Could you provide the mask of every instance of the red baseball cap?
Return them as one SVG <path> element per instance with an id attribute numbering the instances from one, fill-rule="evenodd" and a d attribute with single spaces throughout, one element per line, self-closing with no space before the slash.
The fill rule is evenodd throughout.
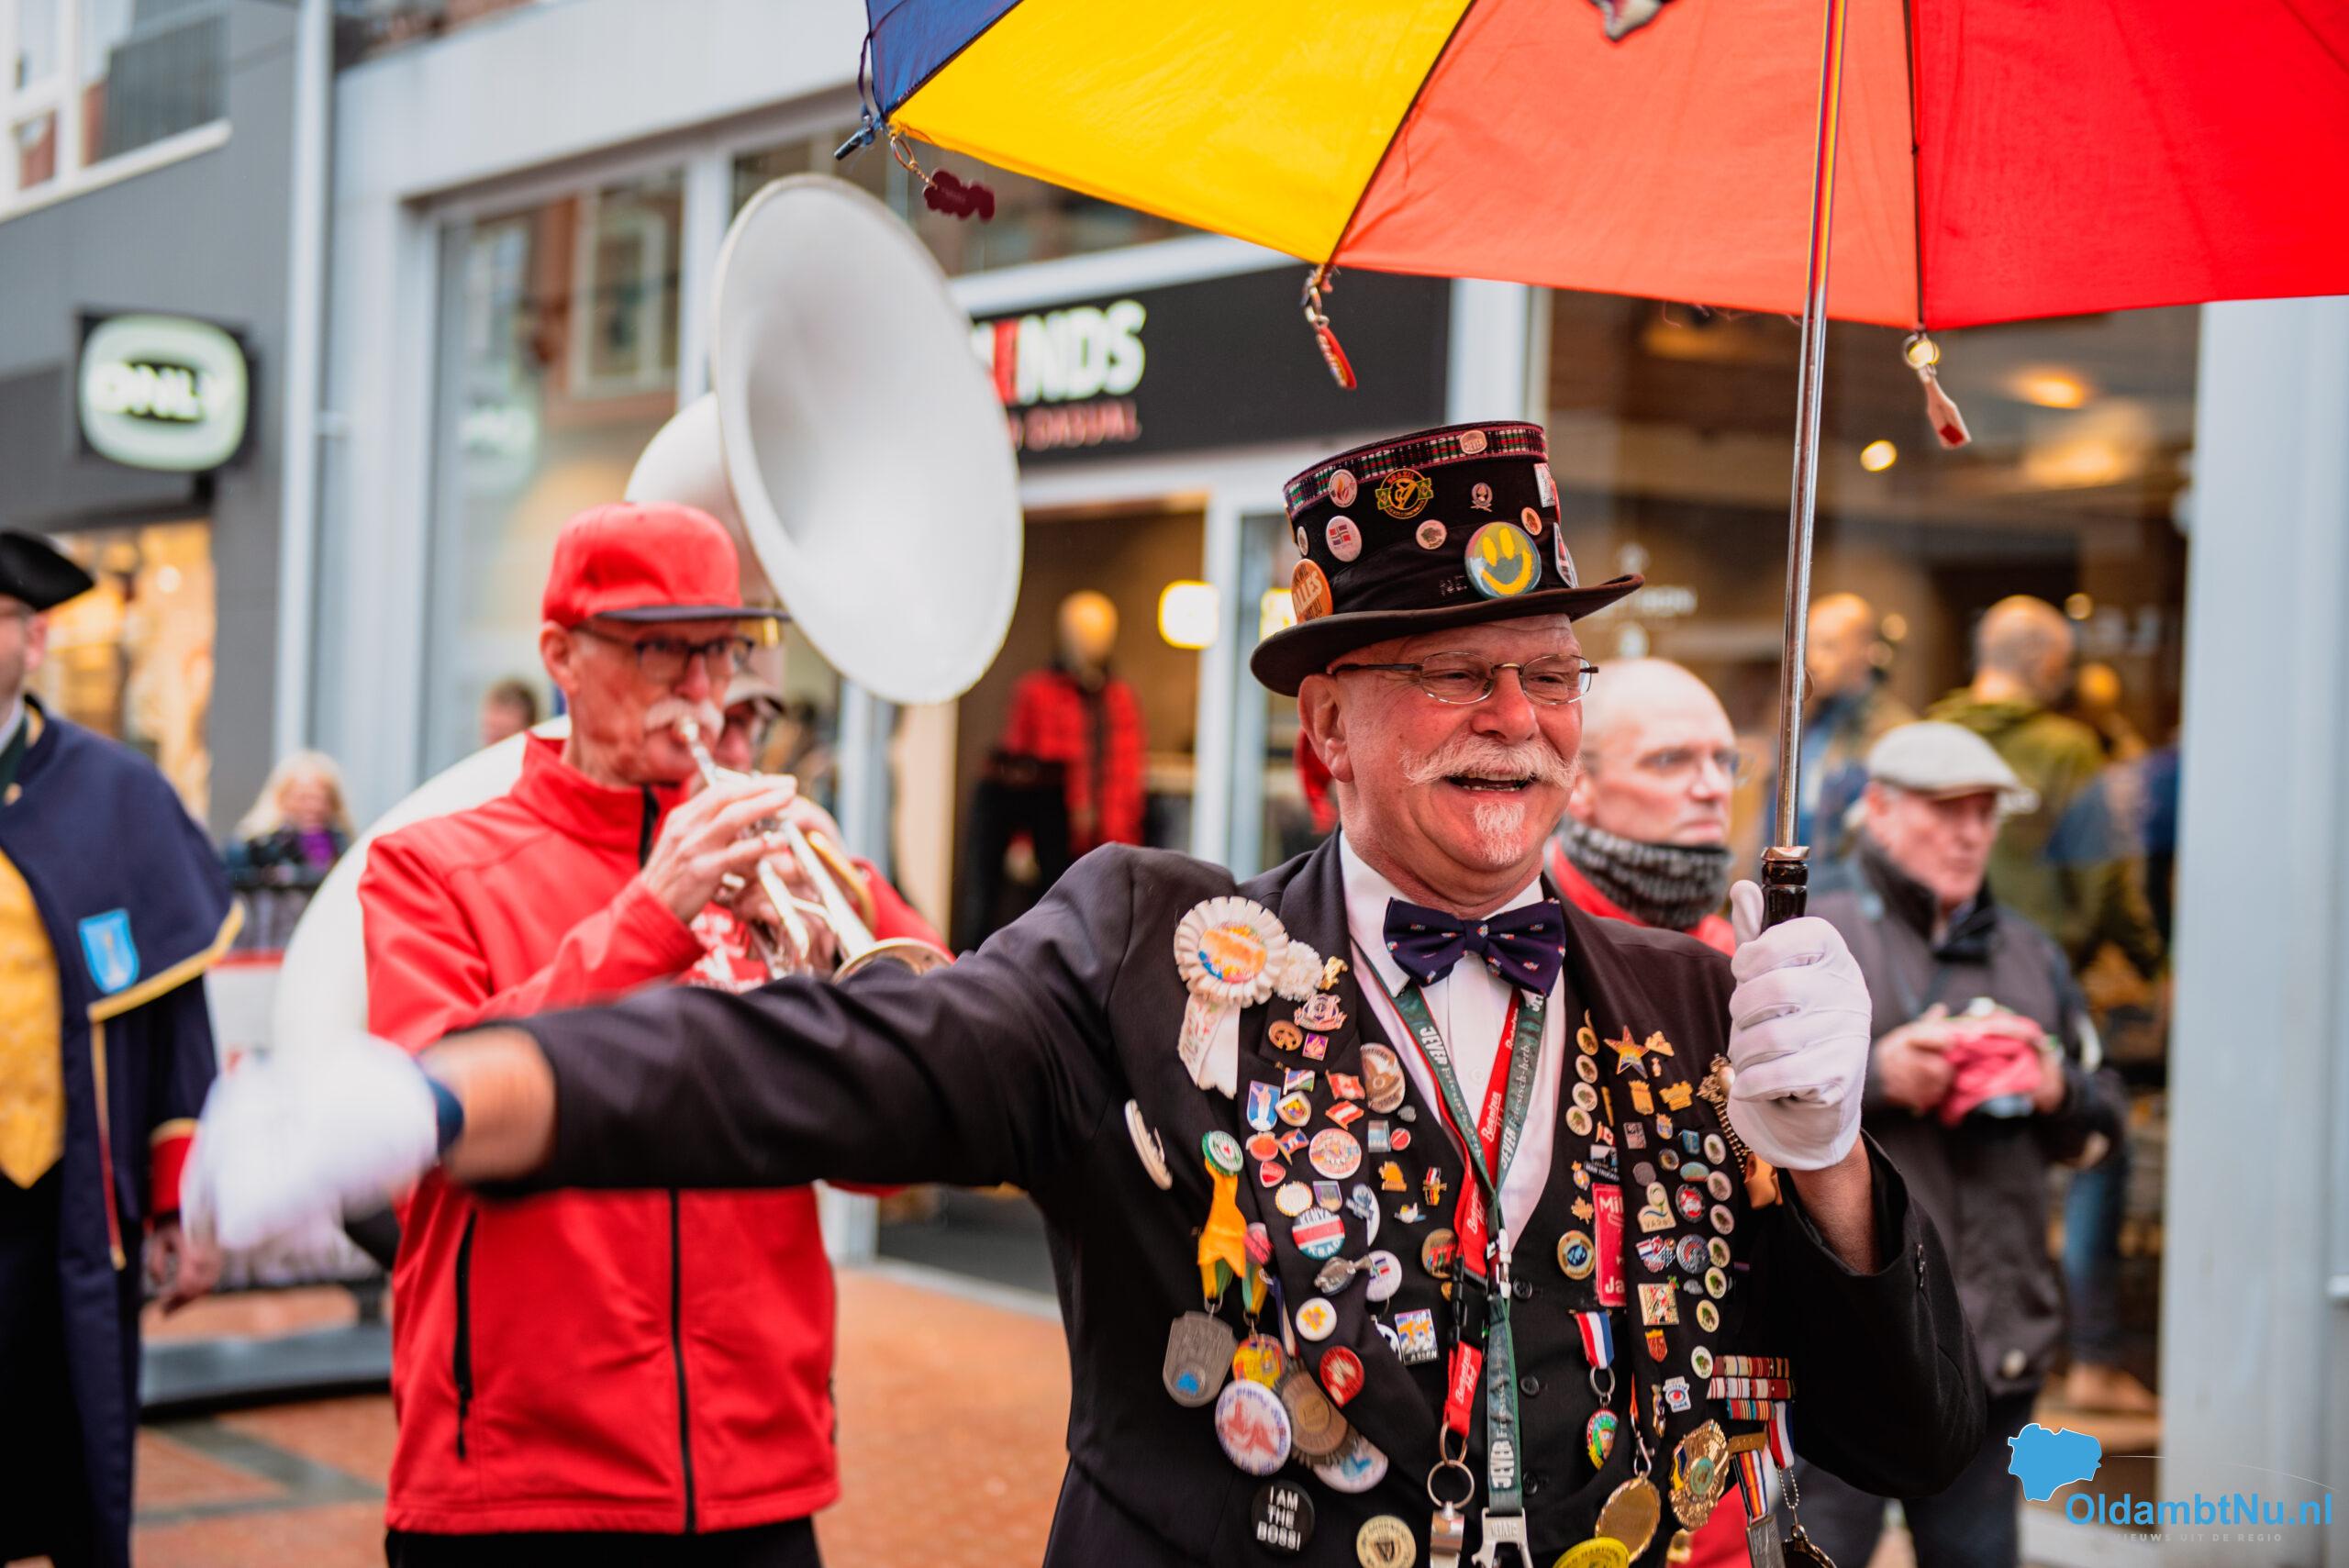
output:
<path id="1" fill-rule="evenodd" d="M 672 503 L 621 503 L 595 506 L 573 516 L 561 528 L 542 601 L 542 618 L 568 628 L 597 617 L 626 621 L 788 618 L 781 610 L 744 606 L 740 600 L 738 558 L 732 539 L 717 518 L 699 509 Z"/>

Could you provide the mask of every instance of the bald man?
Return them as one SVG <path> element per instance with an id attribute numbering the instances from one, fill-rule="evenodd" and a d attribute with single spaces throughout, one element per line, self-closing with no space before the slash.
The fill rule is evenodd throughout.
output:
<path id="1" fill-rule="evenodd" d="M 1963 725 L 1987 740 L 2041 800 L 2037 811 L 2009 818 L 2002 826 L 1988 865 L 1988 882 L 1999 898 L 2056 939 L 2076 966 L 2085 965 L 2106 941 L 2113 942 L 2148 977 L 2159 972 L 2164 953 L 2143 890 L 2142 870 L 2121 843 L 2110 842 L 2099 852 L 2050 855 L 2050 842 L 2069 813 L 2094 811 L 2105 755 L 2094 730 L 2053 710 L 2069 687 L 2076 646 L 2072 624 L 2054 606 L 2035 597 L 2016 595 L 1993 605 L 1976 627 L 1975 681 L 1934 705 L 1927 717 Z"/>
<path id="2" fill-rule="evenodd" d="M 1915 719 L 1915 714 L 1887 692 L 1876 654 L 1881 643 L 1878 614 L 1867 599 L 1844 591 L 1816 599 L 1809 611 L 1806 642 L 1807 689 L 1796 841 L 1813 847 L 1814 889 L 1820 889 L 1822 873 L 1831 886 L 1851 840 L 1842 818 L 1865 784 L 1865 757 L 1882 734 Z"/>
<path id="3" fill-rule="evenodd" d="M 1578 773 L 1548 856 L 1550 873 L 1563 895 L 1588 913 L 1688 934 L 1726 953 L 1735 946 L 1731 925 L 1719 914 L 1731 876 L 1731 800 L 1742 762 L 1729 717 L 1711 690 L 1689 671 L 1667 660 L 1644 659 L 1609 663 L 1583 699 L 1584 725 Z"/>

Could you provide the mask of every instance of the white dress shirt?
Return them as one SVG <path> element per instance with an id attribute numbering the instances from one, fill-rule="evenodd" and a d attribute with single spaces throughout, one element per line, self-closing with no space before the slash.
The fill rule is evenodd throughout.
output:
<path id="1" fill-rule="evenodd" d="M 1386 950 L 1384 930 L 1388 900 L 1403 895 L 1385 876 L 1369 865 L 1341 836 L 1340 850 L 1348 920 L 1356 964 L 1375 968 L 1375 977 L 1364 973 L 1362 989 L 1417 1087 L 1422 1102 L 1432 1110 L 1442 1103 L 1414 1035 L 1389 999 L 1411 982 Z M 1481 1111 L 1513 988 L 1470 954 L 1421 995 L 1452 1056 L 1464 1097 L 1473 1111 Z M 1543 1028 L 1542 1058 L 1517 1150 L 1502 1183 L 1502 1213 L 1514 1244 L 1541 1199 L 1549 1174 L 1567 1036 L 1554 983 Z M 1450 1140 L 1439 1114 L 1431 1127 L 1425 1118 L 1414 1126 L 1415 1154 L 1419 1139 Z M 1539 900 L 1542 895 L 1538 876 L 1501 908 L 1512 909 Z M 1448 1223 L 1453 1198 L 1447 1195 L 1443 1218 Z"/>

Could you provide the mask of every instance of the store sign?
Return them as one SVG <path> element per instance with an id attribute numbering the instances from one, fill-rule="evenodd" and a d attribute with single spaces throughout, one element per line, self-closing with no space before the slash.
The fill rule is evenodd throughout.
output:
<path id="1" fill-rule="evenodd" d="M 219 467 L 238 452 L 246 435 L 250 379 L 244 350 L 231 335 L 214 325 L 188 318 L 150 315 L 129 315 L 87 320 L 77 381 L 80 429 L 91 450 L 126 466 L 169 472 L 201 472 Z"/>
<path id="2" fill-rule="evenodd" d="M 1360 374 L 1361 391 L 1345 393 L 1331 382 L 1300 313 L 1297 272 L 1278 269 L 1054 306 L 975 323 L 971 340 L 1005 410 L 1009 436 L 1024 464 L 1240 445 L 1438 423 L 1443 417 L 1449 293 L 1441 280 L 1349 274 L 1336 324 Z"/>

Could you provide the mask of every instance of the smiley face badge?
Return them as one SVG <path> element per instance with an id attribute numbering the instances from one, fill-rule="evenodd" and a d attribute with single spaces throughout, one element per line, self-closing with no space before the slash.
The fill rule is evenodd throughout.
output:
<path id="1" fill-rule="evenodd" d="M 1463 554 L 1468 581 L 1475 592 L 1487 599 L 1511 599 L 1534 590 L 1543 575 L 1540 550 L 1519 523 L 1498 520 L 1485 524 L 1472 533 Z"/>

